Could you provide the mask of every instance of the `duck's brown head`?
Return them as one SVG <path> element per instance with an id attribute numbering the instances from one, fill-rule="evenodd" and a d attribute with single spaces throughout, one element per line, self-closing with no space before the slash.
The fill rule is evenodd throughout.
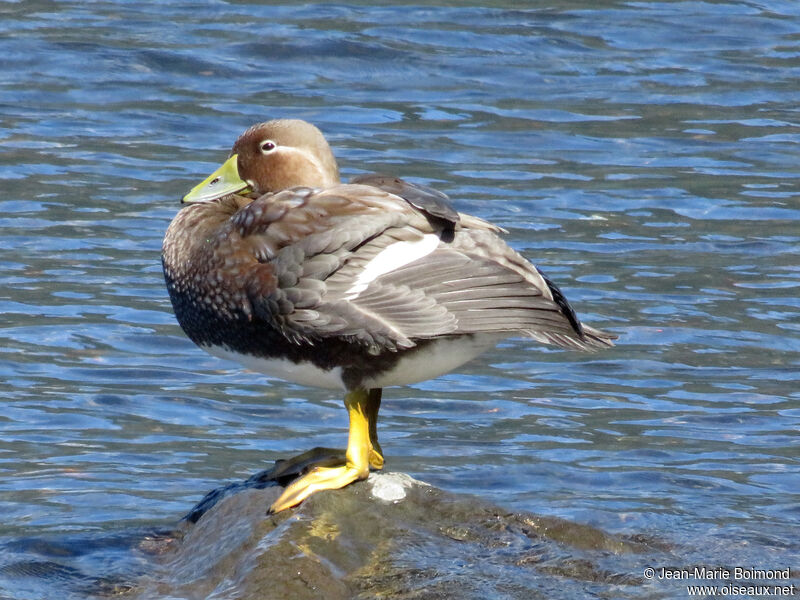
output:
<path id="1" fill-rule="evenodd" d="M 230 194 L 254 192 L 261 194 L 276 192 L 295 186 L 303 186 L 325 188 L 339 183 L 338 168 L 330 147 L 321 132 L 313 125 L 302 120 L 280 119 L 257 124 L 246 130 L 234 144 L 229 158 L 222 166 L 189 192 L 183 199 L 184 203 L 209 202 Z"/>

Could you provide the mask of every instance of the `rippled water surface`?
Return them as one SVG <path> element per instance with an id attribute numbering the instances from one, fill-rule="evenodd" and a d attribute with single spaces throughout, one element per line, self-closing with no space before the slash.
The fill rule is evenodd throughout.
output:
<path id="1" fill-rule="evenodd" d="M 346 177 L 365 171 L 389 172 L 436 186 L 453 198 L 459 208 L 508 228 L 510 242 L 557 281 L 584 320 L 620 334 L 616 349 L 584 356 L 513 339 L 454 374 L 385 393 L 380 431 L 389 466 L 449 491 L 473 494 L 506 508 L 557 517 L 615 534 L 660 539 L 691 564 L 782 568 L 800 566 L 800 185 L 800 4 L 790 1 L 629 2 L 433 3 L 412 5 L 144 2 L 30 2 L 0 4 L 0 390 L 0 598 L 82 597 L 73 584 L 80 574 L 137 573 L 141 558 L 123 549 L 136 532 L 173 525 L 209 489 L 250 475 L 280 457 L 315 446 L 344 446 L 348 419 L 336 394 L 270 380 L 205 355 L 185 338 L 174 320 L 161 275 L 160 242 L 182 194 L 219 164 L 242 129 L 255 122 L 284 115 L 312 120 L 328 135 Z M 623 589 L 631 597 L 670 593 L 657 581 Z M 582 593 L 616 596 L 587 583 Z"/>

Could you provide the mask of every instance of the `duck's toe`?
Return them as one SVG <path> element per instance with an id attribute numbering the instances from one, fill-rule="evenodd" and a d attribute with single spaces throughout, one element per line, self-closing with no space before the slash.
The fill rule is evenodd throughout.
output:
<path id="1" fill-rule="evenodd" d="M 337 467 L 317 467 L 307 474 L 287 486 L 282 494 L 268 509 L 268 514 L 273 514 L 297 505 L 314 493 L 324 490 L 339 489 L 355 481 L 367 478 L 369 472 L 352 466 L 345 465 Z"/>

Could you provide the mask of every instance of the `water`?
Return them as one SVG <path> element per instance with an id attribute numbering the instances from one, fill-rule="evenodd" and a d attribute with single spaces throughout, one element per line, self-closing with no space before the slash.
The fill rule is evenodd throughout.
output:
<path id="1" fill-rule="evenodd" d="M 171 526 L 210 489 L 256 472 L 278 458 L 315 446 L 344 446 L 347 416 L 335 394 L 263 378 L 203 354 L 184 337 L 173 318 L 158 263 L 161 239 L 182 194 L 220 163 L 237 135 L 249 124 L 282 115 L 316 123 L 330 139 L 346 178 L 365 171 L 390 172 L 436 186 L 453 198 L 460 209 L 503 225 L 511 242 L 557 281 L 585 321 L 620 334 L 619 347 L 593 356 L 568 353 L 513 339 L 454 375 L 385 393 L 379 434 L 390 466 L 452 493 L 469 493 L 506 508 L 592 526 L 610 534 L 660 539 L 689 565 L 797 567 L 799 561 L 800 289 L 799 112 L 800 8 L 795 2 L 585 2 L 386 5 L 352 4 L 152 3 L 11 1 L 0 6 L 0 370 L 3 401 L 0 416 L 0 598 L 47 598 L 87 594 L 63 584 L 75 575 L 138 574 L 148 562 L 128 547 L 144 533 Z M 628 593 L 669 595 L 664 581 Z M 602 593 L 587 583 L 583 594 Z"/>

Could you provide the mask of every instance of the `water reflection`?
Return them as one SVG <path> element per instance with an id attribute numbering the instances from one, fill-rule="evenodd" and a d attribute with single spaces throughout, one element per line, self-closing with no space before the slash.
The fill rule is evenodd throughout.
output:
<path id="1" fill-rule="evenodd" d="M 527 8 L 496 1 L 482 7 L 219 4 L 207 7 L 170 2 L 153 7 L 111 0 L 97 3 L 12 2 L 1 7 L 0 194 L 0 338 L 0 506 L 7 517 L 0 526 L 0 595 L 24 598 L 65 596 L 59 583 L 73 573 L 135 572 L 136 557 L 105 542 L 172 525 L 209 489 L 248 476 L 273 460 L 312 446 L 342 446 L 347 415 L 328 393 L 270 381 L 204 355 L 182 336 L 171 313 L 157 260 L 162 236 L 183 192 L 221 160 L 235 135 L 250 123 L 277 116 L 301 117 L 319 125 L 331 141 L 347 177 L 363 171 L 391 172 L 437 186 L 454 198 L 460 208 L 508 228 L 511 242 L 559 282 L 587 321 L 622 333 L 620 348 L 597 356 L 575 356 L 513 339 L 462 373 L 387 392 L 380 425 L 391 467 L 454 493 L 471 493 L 502 507 L 590 525 L 610 534 L 667 539 L 690 562 L 775 568 L 797 563 L 797 458 L 800 286 L 796 153 L 799 10 L 789 2 L 637 3 L 571 1 Z M 25 561 L 50 565 L 30 575 L 7 569 Z M 618 563 L 610 571 L 636 577 L 639 565 Z M 576 598 L 598 588 L 578 584 Z M 101 551 L 80 553 L 93 539 Z M 47 549 L 24 541 L 45 539 Z"/>

